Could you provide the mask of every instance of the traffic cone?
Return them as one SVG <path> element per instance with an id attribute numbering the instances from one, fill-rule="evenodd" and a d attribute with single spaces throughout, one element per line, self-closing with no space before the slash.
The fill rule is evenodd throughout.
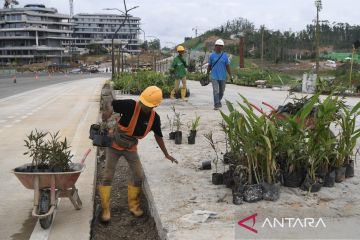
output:
<path id="1" fill-rule="evenodd" d="M 39 77 L 37 73 L 36 72 L 35 79 L 38 80 L 39 80 Z"/>
<path id="2" fill-rule="evenodd" d="M 13 83 L 17 83 L 16 75 L 14 75 L 13 78 Z"/>

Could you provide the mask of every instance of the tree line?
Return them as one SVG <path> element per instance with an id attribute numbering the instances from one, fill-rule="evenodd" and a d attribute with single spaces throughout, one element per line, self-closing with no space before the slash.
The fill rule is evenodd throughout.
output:
<path id="1" fill-rule="evenodd" d="M 273 30 L 267 29 L 264 25 L 257 29 L 254 24 L 243 18 L 238 18 L 227 22 L 221 26 L 208 31 L 198 38 L 200 42 L 208 37 L 214 35 L 226 39 L 243 34 L 245 41 L 245 57 L 261 58 L 261 47 L 263 43 L 263 55 L 264 59 L 270 60 L 275 62 L 290 61 L 297 59 L 310 59 L 315 58 L 315 23 L 306 25 L 305 29 L 298 32 Z M 340 23 L 325 21 L 320 21 L 320 44 L 321 54 L 326 54 L 328 49 L 339 52 L 351 52 L 353 42 L 360 38 L 360 25 L 351 25 L 347 23 Z M 225 51 L 235 54 L 239 52 L 239 44 L 225 46 Z"/>

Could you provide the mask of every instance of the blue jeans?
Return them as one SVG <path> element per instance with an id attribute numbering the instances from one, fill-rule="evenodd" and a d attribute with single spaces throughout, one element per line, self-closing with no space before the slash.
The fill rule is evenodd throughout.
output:
<path id="1" fill-rule="evenodd" d="M 225 89 L 226 81 L 224 80 L 212 80 L 213 92 L 214 103 L 214 107 L 221 107 L 221 101 L 223 97 Z"/>

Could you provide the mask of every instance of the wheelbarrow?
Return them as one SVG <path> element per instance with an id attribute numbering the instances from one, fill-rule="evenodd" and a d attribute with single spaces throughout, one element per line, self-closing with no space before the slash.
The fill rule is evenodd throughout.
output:
<path id="1" fill-rule="evenodd" d="M 83 206 L 78 194 L 78 189 L 74 186 L 81 173 L 85 168 L 85 160 L 92 149 L 88 149 L 84 155 L 80 163 L 73 163 L 72 168 L 77 170 L 69 172 L 16 172 L 14 168 L 12 171 L 24 186 L 28 189 L 34 189 L 34 204 L 32 212 L 32 216 L 38 218 L 40 225 L 43 229 L 47 229 L 51 226 L 53 219 L 54 211 L 57 206 L 59 199 L 66 197 L 70 199 L 76 210 L 80 210 Z M 21 167 L 25 167 L 32 164 L 26 164 Z"/>

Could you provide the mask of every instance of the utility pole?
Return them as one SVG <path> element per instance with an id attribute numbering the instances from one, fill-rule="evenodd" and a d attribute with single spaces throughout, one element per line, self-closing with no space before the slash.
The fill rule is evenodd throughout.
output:
<path id="1" fill-rule="evenodd" d="M 315 5 L 317 10 L 316 25 L 315 37 L 316 39 L 316 74 L 318 79 L 319 73 L 319 58 L 320 52 L 319 48 L 320 36 L 320 32 L 319 17 L 319 13 L 322 9 L 322 4 L 321 0 L 315 0 Z"/>
<path id="2" fill-rule="evenodd" d="M 70 17 L 72 18 L 74 14 L 74 9 L 73 0 L 69 0 L 70 8 Z"/>
<path id="3" fill-rule="evenodd" d="M 352 78 L 353 66 L 354 58 L 354 54 L 357 48 L 358 49 L 360 46 L 360 41 L 358 40 L 356 40 L 353 44 L 352 49 L 352 53 L 351 64 L 349 78 L 349 89 L 351 89 L 352 85 Z"/>
<path id="4" fill-rule="evenodd" d="M 195 39 L 197 37 L 198 33 L 198 28 L 196 25 L 193 29 L 192 27 L 192 31 L 195 31 Z"/>
<path id="5" fill-rule="evenodd" d="M 240 59 L 239 64 L 240 64 L 240 68 L 244 68 L 245 67 L 244 64 L 244 34 L 242 33 L 240 34 L 239 47 L 239 55 Z"/>
<path id="6" fill-rule="evenodd" d="M 261 66 L 263 69 L 263 63 L 264 47 L 264 27 L 266 26 L 262 25 L 261 28 Z"/>

